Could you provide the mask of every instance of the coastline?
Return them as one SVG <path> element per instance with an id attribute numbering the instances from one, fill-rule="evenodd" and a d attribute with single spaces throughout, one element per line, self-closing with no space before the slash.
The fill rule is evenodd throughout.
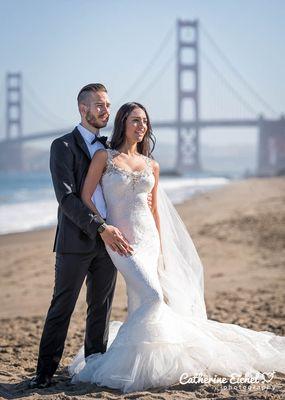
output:
<path id="1" fill-rule="evenodd" d="M 235 181 L 225 186 L 202 194 L 197 194 L 182 204 L 176 206 L 191 235 L 204 266 L 205 284 L 205 295 L 208 317 L 222 322 L 233 323 L 257 330 L 266 330 L 285 336 L 284 314 L 285 290 L 284 264 L 285 254 L 285 178 L 260 179 L 254 178 L 249 180 Z M 45 315 L 52 295 L 54 275 L 54 254 L 52 250 L 55 228 L 28 232 L 0 235 L 0 275 L 1 279 L 0 296 L 0 327 L 2 347 L 1 351 L 0 392 L 21 395 L 21 398 L 41 398 L 64 399 L 70 396 L 74 399 L 87 398 L 90 393 L 100 392 L 103 398 L 124 398 L 115 391 L 100 389 L 90 385 L 71 387 L 65 368 L 83 342 L 85 309 L 85 287 L 83 288 L 71 323 L 61 367 L 56 376 L 57 386 L 41 391 L 39 395 L 26 390 L 25 379 L 33 374 L 35 366 L 39 342 Z M 159 391 L 160 397 L 164 399 L 202 397 L 212 392 L 214 398 L 227 398 L 231 392 L 219 390 L 211 392 L 209 388 L 218 388 L 218 385 L 206 384 L 190 391 L 190 386 L 174 385 L 173 390 Z M 124 320 L 127 311 L 126 304 L 125 285 L 119 276 L 111 319 Z M 140 393 L 145 400 L 155 398 L 155 391 Z M 279 377 L 276 385 L 285 391 L 285 378 Z M 278 399 L 278 392 L 265 392 L 269 399 Z M 231 394 L 248 396 L 253 399 L 247 390 Z"/>
<path id="2" fill-rule="evenodd" d="M 52 185 L 49 175 L 45 176 L 42 183 L 37 173 L 32 176 L 23 174 L 20 179 L 21 185 L 19 189 L 15 184 L 17 180 L 16 176 L 12 176 L 10 182 L 4 181 L 0 182 L 6 191 L 3 196 L 0 195 L 0 222 L 0 235 L 12 233 L 26 232 L 53 227 L 56 223 L 57 211 L 58 206 Z M 180 204 L 198 192 L 211 190 L 229 183 L 229 179 L 221 177 L 191 177 L 181 177 L 161 176 L 161 185 L 166 191 L 171 200 L 175 204 Z"/>

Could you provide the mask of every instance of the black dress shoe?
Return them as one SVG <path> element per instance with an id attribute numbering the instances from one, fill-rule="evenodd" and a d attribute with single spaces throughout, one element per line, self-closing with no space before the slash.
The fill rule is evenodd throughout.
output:
<path id="1" fill-rule="evenodd" d="M 50 386 L 51 384 L 51 379 L 49 376 L 41 375 L 36 375 L 34 378 L 33 377 L 29 383 L 29 389 L 36 389 L 34 388 L 44 389 Z"/>

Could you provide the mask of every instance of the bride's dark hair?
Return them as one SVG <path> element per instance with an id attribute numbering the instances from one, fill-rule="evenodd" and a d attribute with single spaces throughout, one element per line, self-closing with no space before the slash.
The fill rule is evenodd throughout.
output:
<path id="1" fill-rule="evenodd" d="M 126 124 L 126 120 L 132 111 L 137 108 L 141 108 L 145 112 L 147 119 L 147 131 L 142 141 L 137 144 L 137 149 L 139 153 L 149 157 L 153 151 L 155 147 L 156 139 L 153 134 L 149 116 L 144 106 L 139 103 L 135 102 L 129 102 L 121 106 L 116 115 L 114 124 L 113 133 L 111 138 L 110 147 L 113 149 L 117 149 L 121 147 L 124 142 L 125 138 Z"/>

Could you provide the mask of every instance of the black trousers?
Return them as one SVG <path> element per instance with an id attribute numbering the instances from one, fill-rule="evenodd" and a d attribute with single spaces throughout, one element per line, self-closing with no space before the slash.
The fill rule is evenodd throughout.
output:
<path id="1" fill-rule="evenodd" d="M 47 315 L 40 343 L 39 354 L 37 368 L 37 374 L 41 374 L 52 377 L 58 366 L 63 353 L 64 345 L 71 317 L 83 283 L 86 276 L 87 294 L 86 298 L 88 307 L 87 311 L 85 341 L 85 357 L 98 352 L 105 353 L 108 339 L 108 325 L 111 311 L 111 307 L 114 294 L 117 272 L 106 250 L 102 240 L 99 236 L 97 240 L 98 244 L 97 249 L 90 254 L 56 254 L 55 275 L 55 283 L 53 297 Z"/>

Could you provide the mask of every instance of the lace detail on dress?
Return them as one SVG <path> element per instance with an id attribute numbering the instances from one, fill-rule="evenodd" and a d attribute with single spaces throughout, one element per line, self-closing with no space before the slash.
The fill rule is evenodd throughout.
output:
<path id="1" fill-rule="evenodd" d="M 109 174 L 107 173 L 115 172 L 113 173 L 119 172 L 127 176 L 146 176 L 153 172 L 150 158 L 141 154 L 140 156 L 145 160 L 146 166 L 142 170 L 138 171 L 129 171 L 115 164 L 113 160 L 114 156 L 120 153 L 120 151 L 107 149 L 107 153 L 108 157 L 107 162 L 107 166 L 105 171 L 104 174 Z"/>
<path id="2" fill-rule="evenodd" d="M 120 154 L 120 152 L 116 150 L 112 149 L 107 149 L 107 155 L 108 155 L 106 168 L 103 174 L 110 174 L 114 173 L 121 174 L 128 178 L 129 179 L 133 189 L 134 190 L 136 185 L 142 178 L 146 178 L 152 174 L 153 174 L 152 164 L 151 163 L 151 159 L 148 157 L 141 154 L 140 156 L 144 159 L 146 165 L 145 166 L 142 170 L 136 171 L 129 171 L 115 164 L 113 160 L 114 156 Z"/>

